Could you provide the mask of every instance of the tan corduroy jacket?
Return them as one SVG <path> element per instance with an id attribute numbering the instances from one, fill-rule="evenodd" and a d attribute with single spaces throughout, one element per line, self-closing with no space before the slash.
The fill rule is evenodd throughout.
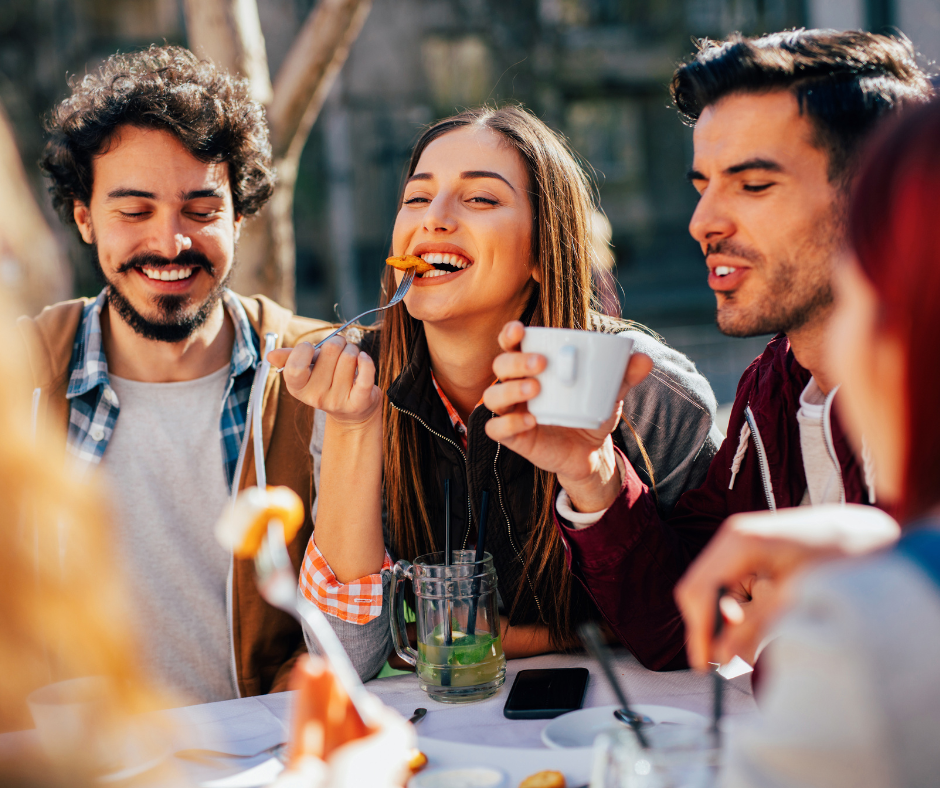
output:
<path id="1" fill-rule="evenodd" d="M 240 696 L 250 696 L 285 690 L 293 661 L 306 650 L 301 627 L 293 618 L 265 603 L 256 587 L 253 561 L 234 558 L 231 591 L 233 657 Z M 302 497 L 307 515 L 304 525 L 287 549 L 298 572 L 312 529 L 310 512 L 315 493 L 309 448 L 314 411 L 291 396 L 278 375 L 268 375 L 263 398 L 262 428 L 268 485 L 287 485 Z M 17 325 L 26 346 L 35 388 L 41 389 L 40 416 L 66 441 L 70 406 L 66 396 L 70 375 L 69 366 L 75 337 L 88 299 L 77 299 L 48 307 L 36 318 L 21 317 Z M 269 331 L 278 334 L 277 347 L 291 347 L 304 340 L 316 343 L 331 327 L 322 321 L 298 317 L 264 296 L 239 297 L 252 326 L 262 340 Z M 254 452 L 248 450 L 238 489 L 255 485 Z"/>

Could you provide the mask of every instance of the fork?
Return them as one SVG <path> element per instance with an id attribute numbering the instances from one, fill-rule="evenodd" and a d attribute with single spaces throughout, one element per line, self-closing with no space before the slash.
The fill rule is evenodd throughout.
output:
<path id="1" fill-rule="evenodd" d="M 314 346 L 314 350 L 318 349 L 327 341 L 342 331 L 353 323 L 370 314 L 383 311 L 399 303 L 406 295 L 415 277 L 416 268 L 410 268 L 405 273 L 396 291 L 387 304 L 366 311 L 349 320 L 331 333 L 326 337 Z M 279 373 L 283 371 L 284 367 L 274 368 L 274 373 Z M 312 370 L 313 363 L 309 366 Z"/>
<path id="2" fill-rule="evenodd" d="M 322 611 L 315 605 L 298 594 L 297 573 L 294 569 L 285 543 L 283 523 L 273 518 L 269 523 L 267 532 L 255 557 L 256 580 L 261 595 L 271 605 L 291 615 L 303 624 L 307 624 L 332 668 L 339 683 L 346 692 L 360 717 L 367 726 L 376 727 L 378 723 L 372 711 L 373 705 L 356 670 L 338 637 Z"/>

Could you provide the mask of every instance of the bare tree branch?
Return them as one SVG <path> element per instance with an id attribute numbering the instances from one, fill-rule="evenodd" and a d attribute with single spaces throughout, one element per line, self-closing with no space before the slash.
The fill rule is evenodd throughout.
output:
<path id="1" fill-rule="evenodd" d="M 311 128 L 338 73 L 346 61 L 350 47 L 358 35 L 371 7 L 371 0 L 320 0 L 315 9 L 311 12 L 279 71 L 275 81 L 273 99 L 269 107 L 268 117 L 272 129 L 275 159 L 298 158 Z"/>
<path id="2" fill-rule="evenodd" d="M 248 79 L 254 99 L 266 105 L 272 100 L 272 90 L 265 44 L 255 0 L 185 0 L 185 12 L 190 48 L 201 57 L 209 58 L 219 66 Z"/>

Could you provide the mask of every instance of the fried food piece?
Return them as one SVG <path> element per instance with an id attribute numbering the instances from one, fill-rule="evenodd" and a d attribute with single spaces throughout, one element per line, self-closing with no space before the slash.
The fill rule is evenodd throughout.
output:
<path id="1" fill-rule="evenodd" d="M 221 544 L 229 549 L 239 558 L 253 558 L 260 548 L 270 522 L 276 518 L 283 525 L 285 543 L 289 544 L 304 522 L 305 514 L 302 499 L 291 489 L 284 486 L 269 486 L 264 490 L 253 486 L 239 493 L 234 506 L 223 514 L 216 526 L 216 537 Z"/>
<path id="2" fill-rule="evenodd" d="M 428 758 L 424 753 L 417 749 L 412 749 L 409 754 L 408 766 L 412 775 L 422 770 L 428 764 Z"/>
<path id="3" fill-rule="evenodd" d="M 405 256 L 390 257 L 386 259 L 386 264 L 403 271 L 406 271 L 412 268 L 416 268 L 416 274 L 422 274 L 434 270 L 434 266 L 421 258 L 414 255 L 403 255 Z"/>
<path id="4" fill-rule="evenodd" d="M 555 771 L 542 771 L 529 776 L 520 783 L 519 788 L 565 788 L 566 784 L 564 776 L 561 772 Z"/>

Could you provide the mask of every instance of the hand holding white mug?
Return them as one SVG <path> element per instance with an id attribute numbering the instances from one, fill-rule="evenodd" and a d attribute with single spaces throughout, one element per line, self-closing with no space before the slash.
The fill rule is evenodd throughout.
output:
<path id="1" fill-rule="evenodd" d="M 486 390 L 483 403 L 498 416 L 487 423 L 486 431 L 489 436 L 542 469 L 555 474 L 577 510 L 585 512 L 599 511 L 611 506 L 620 488 L 621 481 L 610 434 L 620 421 L 624 398 L 630 389 L 642 382 L 652 369 L 652 360 L 644 354 L 633 354 L 626 369 L 612 411 L 596 429 L 539 425 L 526 404 L 540 393 L 540 383 L 535 377 L 546 369 L 547 361 L 544 355 L 520 352 L 525 329 L 521 322 L 513 321 L 505 325 L 499 336 L 500 347 L 505 351 L 495 359 L 493 369 L 500 382 Z"/>

